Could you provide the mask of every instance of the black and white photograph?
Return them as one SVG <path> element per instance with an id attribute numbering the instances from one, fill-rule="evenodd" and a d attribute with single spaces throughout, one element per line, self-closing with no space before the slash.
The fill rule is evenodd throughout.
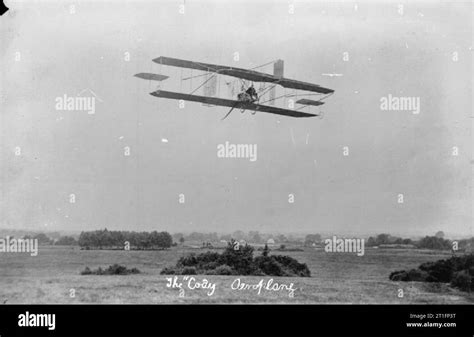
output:
<path id="1" fill-rule="evenodd" d="M 14 331 L 34 335 L 54 333 L 61 320 L 44 308 L 107 305 L 122 311 L 127 305 L 153 307 L 234 307 L 329 307 L 417 307 L 398 325 L 409 333 L 457 335 L 455 308 L 474 305 L 473 159 L 473 3 L 469 1 L 333 1 L 103 0 L 5 0 L 0 19 L 0 173 L 0 307 L 15 306 Z M 444 310 L 423 310 L 438 305 Z"/>

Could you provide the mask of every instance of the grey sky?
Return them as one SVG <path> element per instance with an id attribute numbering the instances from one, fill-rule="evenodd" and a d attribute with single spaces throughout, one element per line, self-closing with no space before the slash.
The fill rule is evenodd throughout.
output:
<path id="1" fill-rule="evenodd" d="M 57 2 L 9 2 L 10 11 L 0 19 L 2 75 L 1 144 L 1 228 L 68 230 L 107 228 L 111 229 L 227 232 L 239 229 L 282 232 L 395 233 L 408 236 L 442 231 L 472 235 L 472 137 L 472 7 L 471 3 L 406 2 L 400 16 L 397 2 L 382 5 L 368 2 L 351 3 L 295 2 L 294 14 L 289 14 L 289 2 L 214 2 L 186 1 L 185 15 L 179 13 L 180 2 L 78 2 L 72 15 L 69 4 Z M 154 72 L 170 76 L 162 88 L 190 93 L 190 83 L 180 83 L 181 69 L 156 65 L 151 60 L 159 55 L 250 68 L 277 59 L 285 60 L 285 76 L 335 89 L 336 93 L 325 101 L 323 119 L 292 119 L 263 113 L 235 112 L 221 122 L 228 109 L 189 103 L 181 110 L 176 102 L 150 96 L 157 84 L 132 77 L 137 72 Z M 96 113 L 54 110 L 56 97 L 77 95 L 83 90 L 97 94 Z M 230 143 L 258 144 L 258 161 L 217 158 L 217 144 Z M 420 97 L 421 107 L 419 115 L 406 111 L 381 111 L 380 98 L 390 95 Z M 178 194 L 185 194 L 185 204 L 178 204 Z M 404 204 L 397 204 L 397 194 L 404 194 Z M 341 77 L 327 77 L 322 73 L 342 73 Z M 295 194 L 295 203 L 288 203 L 288 194 Z M 123 156 L 126 145 L 130 147 L 131 156 Z M 349 148 L 349 156 L 342 156 L 344 146 Z M 458 147 L 459 156 L 452 156 L 453 147 Z M 21 155 L 15 156 L 15 147 L 21 147 Z M 69 203 L 70 194 L 75 194 L 75 203 Z M 238 51 L 239 61 L 232 59 Z M 350 59 L 342 60 L 346 51 Z"/>

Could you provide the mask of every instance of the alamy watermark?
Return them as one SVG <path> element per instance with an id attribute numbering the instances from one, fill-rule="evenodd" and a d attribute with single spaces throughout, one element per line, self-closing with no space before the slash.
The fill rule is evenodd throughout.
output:
<path id="1" fill-rule="evenodd" d="M 335 253 L 333 252 L 342 253 L 357 253 L 357 256 L 363 256 L 365 251 L 365 240 L 358 238 L 347 238 L 341 239 L 334 236 L 325 240 L 325 251 L 329 253 Z"/>
<path id="2" fill-rule="evenodd" d="M 227 141 L 223 144 L 217 144 L 217 158 L 243 158 L 248 159 L 252 162 L 255 162 L 257 159 L 257 144 L 232 144 Z"/>
<path id="3" fill-rule="evenodd" d="M 59 111 L 85 111 L 89 114 L 95 114 L 96 110 L 96 100 L 103 102 L 92 90 L 88 89 L 84 89 L 79 93 L 75 96 L 69 96 L 66 94 L 56 97 L 55 102 L 55 109 Z M 88 91 L 89 95 L 83 95 Z"/>
<path id="4" fill-rule="evenodd" d="M 38 239 L 16 239 L 12 237 L 8 236 L 5 238 L 0 239 L 0 253 L 4 252 L 9 253 L 24 253 L 26 252 L 31 254 L 31 256 L 38 256 Z"/>
<path id="5" fill-rule="evenodd" d="M 420 114 L 420 97 L 412 97 L 402 96 L 398 97 L 391 94 L 380 98 L 380 109 L 386 111 L 410 111 L 414 114 Z"/>

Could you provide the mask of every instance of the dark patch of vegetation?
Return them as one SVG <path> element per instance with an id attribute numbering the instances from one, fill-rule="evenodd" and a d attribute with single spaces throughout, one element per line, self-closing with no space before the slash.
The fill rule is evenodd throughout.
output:
<path id="1" fill-rule="evenodd" d="M 300 251 L 304 251 L 304 249 L 295 247 L 287 247 L 287 246 L 283 244 L 278 248 L 274 250 L 277 251 L 284 251 L 289 252 Z M 261 250 L 260 248 L 259 250 Z"/>
<path id="2" fill-rule="evenodd" d="M 414 241 L 408 238 L 404 239 L 399 237 L 392 236 L 388 234 L 380 234 L 375 237 L 369 237 L 366 243 L 368 247 L 378 246 L 383 247 L 396 247 L 396 245 L 400 245 L 401 248 L 404 245 L 413 245 L 414 248 L 422 249 L 441 250 L 452 250 L 452 242 L 449 240 L 443 238 L 444 234 L 445 233 L 439 232 L 434 236 L 426 236 L 418 241 Z"/>
<path id="3" fill-rule="evenodd" d="M 26 235 L 22 238 L 25 239 L 33 239 L 38 241 L 38 245 L 50 245 L 54 243 L 54 240 L 45 234 L 43 233 L 39 233 L 37 234 L 32 236 L 30 235 Z"/>
<path id="4" fill-rule="evenodd" d="M 69 246 L 74 245 L 78 245 L 78 244 L 77 240 L 73 237 L 69 236 L 61 236 L 55 243 L 55 245 Z"/>
<path id="5" fill-rule="evenodd" d="M 100 266 L 98 269 L 92 270 L 88 267 L 85 268 L 81 273 L 81 275 L 120 275 L 139 274 L 140 272 L 137 268 L 133 268 L 129 269 L 124 266 L 117 264 L 115 264 L 110 266 L 106 269 L 102 269 Z"/>
<path id="6" fill-rule="evenodd" d="M 426 236 L 420 240 L 416 243 L 416 247 L 419 248 L 425 249 L 442 250 L 451 250 L 452 248 L 452 242 L 441 237 L 433 236 Z"/>
<path id="7" fill-rule="evenodd" d="M 470 252 L 474 251 L 474 237 L 472 237 L 468 239 L 463 239 L 458 241 L 458 247 L 459 251 L 465 251 Z"/>
<path id="8" fill-rule="evenodd" d="M 106 248 L 115 248 L 124 249 L 128 244 L 130 249 L 162 249 L 171 247 L 173 240 L 170 234 L 166 232 L 159 232 L 155 231 L 151 232 L 140 232 L 118 231 L 109 231 L 106 229 L 102 230 L 85 232 L 81 232 L 78 242 L 83 249 L 97 248 L 101 249 Z"/>
<path id="9" fill-rule="evenodd" d="M 320 244 L 321 240 L 321 236 L 318 234 L 309 234 L 308 236 L 307 234 L 304 240 L 304 245 L 306 246 L 310 246 L 318 244 Z"/>
<path id="10" fill-rule="evenodd" d="M 307 266 L 288 256 L 280 255 L 269 255 L 269 250 L 266 245 L 261 255 L 253 258 L 254 248 L 247 244 L 243 246 L 237 245 L 236 241 L 230 241 L 222 254 L 215 252 L 207 252 L 199 254 L 192 253 L 180 258 L 175 267 L 167 267 L 162 270 L 160 274 L 179 274 L 184 275 L 188 274 L 227 275 L 246 275 L 269 276 L 293 276 L 310 277 L 310 272 Z"/>
<path id="11" fill-rule="evenodd" d="M 380 234 L 375 237 L 369 237 L 366 244 L 369 247 L 387 245 L 410 245 L 414 243 L 411 239 L 405 239 L 398 237 L 392 236 L 388 234 Z"/>
<path id="12" fill-rule="evenodd" d="M 250 231 L 246 233 L 240 230 L 234 231 L 236 232 L 225 234 L 219 234 L 215 232 L 211 233 L 205 233 L 193 232 L 189 234 L 177 233 L 173 235 L 173 239 L 177 242 L 181 243 L 187 242 L 195 244 L 206 242 L 216 243 L 222 241 L 229 241 L 232 239 L 239 241 L 244 241 L 250 244 L 265 244 L 269 239 L 273 239 L 278 244 L 287 244 L 300 245 L 304 243 L 304 238 L 298 238 L 291 235 L 286 236 L 282 234 L 261 233 L 257 231 Z M 315 242 L 319 242 L 321 239 L 319 235 L 309 235 L 307 238 L 310 243 Z"/>
<path id="13" fill-rule="evenodd" d="M 451 286 L 465 291 L 469 291 L 474 290 L 474 253 L 461 256 L 454 256 L 446 260 L 441 260 L 434 262 L 427 262 L 422 264 L 416 269 L 412 269 L 407 272 L 403 270 L 392 272 L 389 277 L 390 280 L 395 281 L 410 281 L 431 282 L 450 283 Z"/>

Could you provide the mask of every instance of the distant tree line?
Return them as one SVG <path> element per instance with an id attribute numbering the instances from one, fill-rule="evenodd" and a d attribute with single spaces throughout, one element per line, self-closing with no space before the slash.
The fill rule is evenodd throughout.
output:
<path id="1" fill-rule="evenodd" d="M 52 245 L 71 246 L 78 245 L 78 242 L 74 237 L 70 236 L 59 236 L 56 239 L 49 236 L 43 233 L 39 233 L 35 235 L 25 235 L 24 234 L 23 239 L 31 239 L 38 240 L 38 244 L 41 245 Z"/>
<path id="2" fill-rule="evenodd" d="M 407 239 L 403 239 L 399 237 L 395 237 L 388 234 L 380 234 L 375 237 L 369 237 L 367 241 L 366 245 L 370 247 L 374 246 L 378 246 L 386 244 L 413 244 L 412 240 L 408 238 Z"/>
<path id="3" fill-rule="evenodd" d="M 78 241 L 73 237 L 69 236 L 62 236 L 53 244 L 58 245 L 67 246 L 71 246 L 78 245 Z"/>
<path id="4" fill-rule="evenodd" d="M 453 246 L 451 241 L 443 238 L 442 237 L 430 236 L 426 236 L 414 244 L 418 248 L 428 249 L 439 250 L 448 250 L 452 249 Z"/>
<path id="5" fill-rule="evenodd" d="M 62 237 L 58 235 L 58 239 L 56 239 L 50 236 L 43 233 L 37 233 L 39 234 L 35 234 L 25 235 L 21 238 L 27 240 L 29 240 L 34 239 L 32 240 L 37 240 L 39 245 L 59 245 L 63 244 L 67 241 L 67 245 L 72 244 L 77 244 L 77 242 L 74 238 L 66 236 Z M 71 243 L 71 239 L 76 243 Z"/>
<path id="6" fill-rule="evenodd" d="M 310 234 L 305 237 L 295 237 L 292 235 L 261 233 L 258 231 L 250 231 L 246 233 L 240 230 L 237 230 L 232 233 L 226 234 L 219 234 L 215 232 L 207 233 L 193 232 L 189 234 L 177 233 L 173 234 L 173 238 L 175 242 L 180 242 L 182 245 L 184 242 L 205 243 L 210 242 L 210 243 L 222 241 L 228 242 L 232 240 L 243 241 L 253 244 L 265 244 L 269 239 L 273 239 L 277 244 L 296 244 L 298 245 L 303 244 L 309 246 L 313 244 L 317 244 L 321 242 L 321 236 L 318 234 Z"/>
<path id="7" fill-rule="evenodd" d="M 453 247 L 453 241 L 444 238 L 444 233 L 438 231 L 435 236 L 425 236 L 419 240 L 405 239 L 398 237 L 392 236 L 388 234 L 380 234 L 375 237 L 369 237 L 366 244 L 369 247 L 385 245 L 394 245 L 401 244 L 412 245 L 416 248 L 422 249 L 443 250 L 451 250 Z M 458 240 L 458 249 L 461 250 L 472 249 L 474 246 L 474 238 L 469 239 Z"/>
<path id="8" fill-rule="evenodd" d="M 27 235 L 23 236 L 23 239 L 30 239 L 37 240 L 39 245 L 50 245 L 54 244 L 54 240 L 43 233 L 39 233 L 35 235 Z"/>
<path id="9" fill-rule="evenodd" d="M 78 242 L 79 246 L 86 248 L 97 248 L 101 249 L 106 248 L 124 248 L 128 244 L 130 249 L 162 249 L 171 247 L 173 244 L 173 239 L 168 232 L 156 232 L 158 231 L 148 232 L 122 231 L 110 231 L 105 229 L 103 230 L 81 232 Z"/>

